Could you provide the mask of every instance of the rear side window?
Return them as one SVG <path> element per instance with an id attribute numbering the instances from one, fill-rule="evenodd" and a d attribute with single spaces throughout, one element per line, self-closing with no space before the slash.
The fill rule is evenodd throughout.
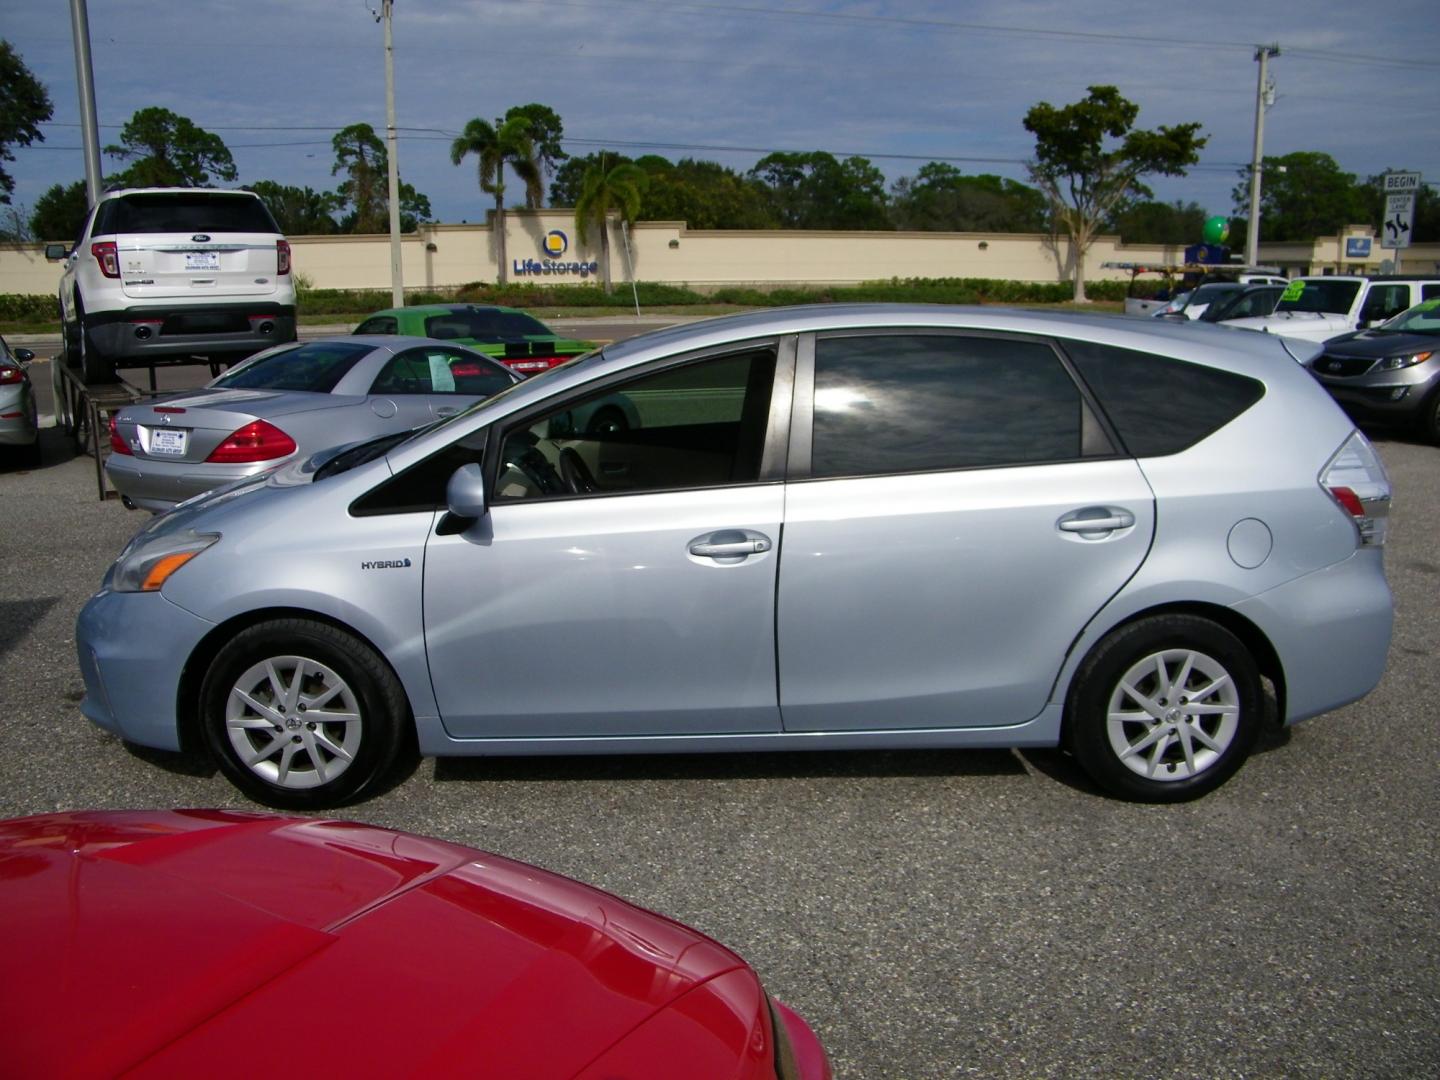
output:
<path id="1" fill-rule="evenodd" d="M 861 476 L 1074 460 L 1081 457 L 1087 410 L 1077 387 L 1050 345 L 1033 341 L 949 335 L 881 335 L 821 339 L 816 342 L 811 477 Z"/>
<path id="2" fill-rule="evenodd" d="M 276 233 L 280 231 L 267 209 L 258 197 L 247 195 L 224 195 L 178 192 L 126 195 L 102 202 L 92 235 L 186 232 L 190 233 L 245 232 Z"/>
<path id="3" fill-rule="evenodd" d="M 1202 440 L 1244 412 L 1264 395 L 1264 383 L 1244 376 L 1166 357 L 1089 342 L 1066 341 L 1062 344 L 1112 422 L 1130 454 L 1139 458 L 1177 453 Z"/>
<path id="4" fill-rule="evenodd" d="M 522 313 L 480 309 L 461 309 L 427 318 L 425 322 L 425 336 L 439 339 L 471 339 L 482 342 L 493 343 L 533 336 L 548 336 L 552 333 L 541 323 L 532 317 Z"/>
<path id="5" fill-rule="evenodd" d="M 370 346 L 344 342 L 310 342 L 267 356 L 221 376 L 212 385 L 229 388 L 301 391 L 330 393 L 348 371 L 371 350 Z"/>

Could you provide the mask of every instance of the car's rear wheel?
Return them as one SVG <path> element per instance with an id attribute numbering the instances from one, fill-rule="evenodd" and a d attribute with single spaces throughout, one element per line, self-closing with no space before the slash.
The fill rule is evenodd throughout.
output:
<path id="1" fill-rule="evenodd" d="M 250 797 L 267 805 L 290 809 L 332 808 L 354 798 L 393 768 L 411 728 L 405 694 L 391 669 L 373 649 L 350 633 L 306 618 L 262 622 L 241 632 L 218 652 L 205 677 L 200 692 L 200 714 L 205 740 L 228 778 Z"/>
<path id="2" fill-rule="evenodd" d="M 1073 685 L 1066 716 L 1067 742 L 1078 761 L 1100 786 L 1121 797 L 1150 802 L 1176 802 L 1199 797 L 1220 786 L 1238 770 L 1256 743 L 1264 701 L 1258 669 L 1248 650 L 1234 634 L 1208 619 L 1187 614 L 1148 617 L 1119 629 L 1097 645 L 1080 667 Z"/>

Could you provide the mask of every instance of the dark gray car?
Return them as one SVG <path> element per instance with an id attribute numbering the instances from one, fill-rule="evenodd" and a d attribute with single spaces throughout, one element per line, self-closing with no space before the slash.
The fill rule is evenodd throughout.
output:
<path id="1" fill-rule="evenodd" d="M 1424 301 L 1379 326 L 1341 335 L 1326 342 L 1323 353 L 1309 362 L 1309 369 L 1343 407 L 1361 420 L 1412 426 L 1427 440 L 1440 445 L 1440 298 Z"/>

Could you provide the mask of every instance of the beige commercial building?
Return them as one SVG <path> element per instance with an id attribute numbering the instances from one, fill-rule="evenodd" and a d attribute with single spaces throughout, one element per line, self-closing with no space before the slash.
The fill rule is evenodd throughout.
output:
<path id="1" fill-rule="evenodd" d="M 1037 282 L 1069 280 L 1069 245 L 1040 234 L 759 230 L 691 230 L 683 222 L 640 222 L 625 230 L 615 221 L 610 228 L 610 269 L 614 282 L 641 281 L 680 285 L 704 292 L 727 286 L 818 286 L 913 278 L 982 278 Z M 572 212 L 566 210 L 511 211 L 506 214 L 507 276 L 511 282 L 551 285 L 591 283 L 601 277 L 601 251 L 594 229 L 588 243 L 579 242 Z M 408 290 L 445 289 L 473 282 L 496 282 L 498 265 L 489 225 L 425 225 L 402 239 L 403 277 Z M 388 236 L 292 236 L 295 269 L 315 288 L 388 290 L 391 282 Z M 1357 226 L 1336 237 L 1321 238 L 1310 244 L 1261 244 L 1261 262 L 1282 267 L 1288 273 L 1380 273 L 1394 252 L 1381 248 L 1372 228 Z M 0 247 L 0 293 L 45 294 L 55 292 L 61 266 L 45 260 L 42 244 Z M 1125 280 L 1125 272 L 1101 269 L 1104 262 L 1175 263 L 1184 256 L 1176 246 L 1126 244 L 1117 236 L 1101 235 L 1085 255 L 1086 280 Z M 1426 244 L 1403 251 L 1403 272 L 1434 273 L 1440 270 L 1440 244 Z"/>

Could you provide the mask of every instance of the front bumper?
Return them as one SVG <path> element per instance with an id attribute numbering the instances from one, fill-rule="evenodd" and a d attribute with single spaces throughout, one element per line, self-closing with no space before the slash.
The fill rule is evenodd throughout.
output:
<path id="1" fill-rule="evenodd" d="M 86 690 L 80 711 L 93 723 L 134 743 L 165 750 L 181 749 L 177 705 L 181 675 L 193 650 L 214 625 L 188 612 L 155 593 L 120 593 L 106 589 L 94 595 L 83 608 L 75 626 L 77 655 Z"/>
<path id="2" fill-rule="evenodd" d="M 1350 377 L 1336 377 L 1312 368 L 1312 373 L 1338 403 L 1356 418 L 1384 423 L 1403 423 L 1418 417 L 1433 393 L 1440 392 L 1440 357 L 1411 367 Z"/>

